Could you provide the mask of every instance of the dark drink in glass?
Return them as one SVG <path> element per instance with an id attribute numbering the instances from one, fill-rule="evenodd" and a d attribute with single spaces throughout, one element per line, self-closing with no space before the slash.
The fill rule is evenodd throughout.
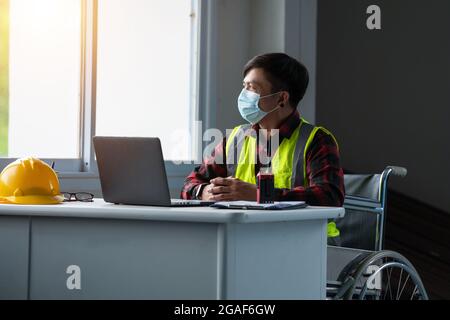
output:
<path id="1" fill-rule="evenodd" d="M 261 168 L 257 176 L 257 203 L 274 203 L 274 176 L 269 166 L 266 168 Z"/>

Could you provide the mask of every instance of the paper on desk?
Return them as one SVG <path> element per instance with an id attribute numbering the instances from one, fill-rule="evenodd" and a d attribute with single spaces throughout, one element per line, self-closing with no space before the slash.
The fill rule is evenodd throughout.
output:
<path id="1" fill-rule="evenodd" d="M 306 207 L 306 203 L 303 201 L 288 201 L 269 203 L 258 203 L 255 201 L 224 201 L 220 202 L 217 202 L 210 207 L 236 209 L 250 209 L 271 210 L 292 209 Z"/>

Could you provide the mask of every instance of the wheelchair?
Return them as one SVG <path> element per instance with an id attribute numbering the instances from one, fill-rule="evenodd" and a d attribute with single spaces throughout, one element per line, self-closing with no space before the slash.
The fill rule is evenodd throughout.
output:
<path id="1" fill-rule="evenodd" d="M 346 193 L 344 205 L 346 212 L 344 217 L 335 221 L 340 233 L 340 244 L 329 242 L 327 250 L 327 299 L 340 300 L 358 299 L 363 300 L 428 300 L 428 296 L 420 276 L 410 261 L 398 252 L 383 249 L 383 244 L 386 213 L 387 183 L 390 175 L 405 177 L 407 173 L 406 168 L 394 166 L 387 166 L 381 174 L 364 175 L 360 174 L 344 174 Z"/>

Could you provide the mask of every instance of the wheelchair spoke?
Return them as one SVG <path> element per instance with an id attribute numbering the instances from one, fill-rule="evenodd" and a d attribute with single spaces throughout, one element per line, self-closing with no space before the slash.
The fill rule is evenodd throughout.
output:
<path id="1" fill-rule="evenodd" d="M 418 288 L 416 284 L 416 286 L 414 288 L 413 292 L 411 296 L 410 300 L 413 300 L 414 295 Z"/>
<path id="2" fill-rule="evenodd" d="M 390 286 L 390 281 L 392 269 L 388 269 L 387 275 L 388 273 L 387 286 L 386 291 L 385 291 L 383 299 L 384 301 L 386 298 L 386 297 L 388 290 L 389 290 L 391 301 L 392 299 L 392 294 Z"/>
<path id="3" fill-rule="evenodd" d="M 402 279 L 403 269 L 401 269 L 400 275 L 397 288 L 396 296 L 396 300 L 399 300 L 399 296 L 398 296 L 400 289 L 401 281 Z"/>
<path id="4" fill-rule="evenodd" d="M 405 287 L 406 287 L 406 285 L 410 277 L 409 273 L 404 284 L 400 292 L 399 298 L 400 297 L 401 297 Z"/>

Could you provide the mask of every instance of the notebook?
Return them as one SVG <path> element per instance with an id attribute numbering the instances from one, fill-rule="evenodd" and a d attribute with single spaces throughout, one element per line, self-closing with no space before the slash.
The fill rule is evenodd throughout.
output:
<path id="1" fill-rule="evenodd" d="M 258 203 L 255 201 L 223 201 L 221 202 L 217 202 L 211 205 L 211 207 L 222 209 L 229 209 L 262 210 L 280 210 L 295 209 L 304 208 L 308 205 L 303 201 L 288 201 L 269 203 Z"/>

